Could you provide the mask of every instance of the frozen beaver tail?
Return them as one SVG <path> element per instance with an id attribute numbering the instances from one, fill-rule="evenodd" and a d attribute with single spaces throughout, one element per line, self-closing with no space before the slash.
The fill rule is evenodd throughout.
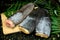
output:
<path id="1" fill-rule="evenodd" d="M 12 16 L 6 20 L 6 25 L 12 27 L 18 24 L 23 21 L 26 16 L 30 14 L 34 7 L 34 4 L 32 3 L 28 3 L 28 4 L 24 6 Z"/>

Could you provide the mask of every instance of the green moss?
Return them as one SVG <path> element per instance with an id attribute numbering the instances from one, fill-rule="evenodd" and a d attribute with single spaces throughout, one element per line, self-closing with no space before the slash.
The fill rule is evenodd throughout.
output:
<path id="1" fill-rule="evenodd" d="M 59 14 L 60 14 L 60 6 L 59 5 L 56 5 L 56 7 L 55 7 L 51 5 L 51 1 L 49 0 L 49 1 L 47 1 L 47 2 L 45 0 L 38 0 L 36 2 L 37 5 L 39 6 L 38 4 L 40 4 L 41 5 L 42 3 L 46 2 L 45 4 L 43 4 L 44 7 L 43 8 L 47 9 L 49 12 L 50 15 L 51 15 L 51 18 L 52 20 L 51 21 L 52 21 L 52 25 L 51 28 L 52 28 L 52 31 L 54 31 L 55 34 L 57 32 L 60 33 L 60 29 L 58 29 L 59 27 L 58 25 L 60 23 L 60 19 L 59 19 L 60 17 L 58 18 Z M 14 14 L 18 10 L 24 5 L 30 2 L 29 1 L 23 2 L 21 1 L 21 2 L 17 1 L 17 3 L 13 3 L 13 4 L 11 4 L 11 6 L 8 9 L 6 9 L 5 14 L 7 17 L 9 17 Z M 53 11 L 56 10 L 56 12 Z M 34 1 L 34 0 L 33 0 Z M 32 2 L 32 1 L 31 1 Z M 58 20 L 59 20 L 59 21 Z M 59 23 L 58 23 L 59 22 Z M 52 33 L 53 33 L 53 32 Z"/>
<path id="2" fill-rule="evenodd" d="M 50 0 L 47 1 L 43 0 L 38 0 L 35 2 L 39 7 L 43 6 L 42 7 L 48 10 L 50 15 L 51 15 L 52 26 L 51 27 L 52 31 L 51 32 L 51 36 L 47 39 L 35 36 L 35 32 L 34 32 L 29 35 L 27 35 L 23 33 L 15 33 L 7 35 L 4 35 L 2 31 L 2 27 L 0 27 L 0 36 L 1 40 L 58 40 L 59 39 L 60 40 L 60 35 L 57 33 L 60 33 L 60 6 L 58 5 L 52 6 L 54 5 L 52 5 Z M 4 14 L 8 17 L 10 17 L 12 15 L 23 6 L 28 3 L 30 2 L 34 2 L 36 0 L 25 0 L 23 1 L 17 0 L 17 2 L 14 2 L 14 0 L 12 0 L 13 2 L 9 8 L 5 10 Z M 53 11 L 56 10 L 56 13 Z M 57 15 L 56 16 L 56 14 L 57 14 Z"/>

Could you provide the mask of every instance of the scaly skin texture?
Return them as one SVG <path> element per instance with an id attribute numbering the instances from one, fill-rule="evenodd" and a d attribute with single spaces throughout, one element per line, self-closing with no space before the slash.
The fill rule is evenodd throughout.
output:
<path id="1" fill-rule="evenodd" d="M 24 32 L 26 34 L 29 34 L 34 31 L 36 24 L 34 23 L 36 23 L 35 19 L 36 18 L 31 16 L 35 14 L 30 15 L 32 14 L 28 15 L 30 16 L 27 16 L 25 20 L 23 20 L 23 22 L 19 24 L 20 28 L 20 29 L 25 30 L 21 32 Z M 25 31 L 26 28 L 27 31 Z M 23 28 L 25 29 L 22 29 Z M 27 32 L 28 30 L 28 33 Z"/>
<path id="2" fill-rule="evenodd" d="M 36 33 L 41 33 L 47 35 L 49 37 L 50 36 L 51 26 L 50 20 L 49 17 L 42 17 L 39 21 L 37 26 L 36 27 Z M 44 37 L 44 36 L 43 35 L 43 37 Z"/>
<path id="3" fill-rule="evenodd" d="M 50 37 L 51 26 L 50 28 L 51 24 L 50 19 L 48 14 L 47 11 L 47 10 L 40 8 L 36 8 L 38 9 L 33 10 L 29 16 L 28 15 L 24 21 L 23 19 L 23 22 L 19 24 L 22 28 L 25 28 L 21 30 L 24 30 L 25 29 L 29 31 L 30 32 L 32 32 L 34 28 L 35 25 L 36 27 L 36 33 L 40 33 L 45 34 L 40 36 L 42 37 L 46 37 L 46 39 L 49 35 Z M 25 33 L 27 31 L 22 31 Z M 33 19 L 34 19 L 34 20 L 33 21 Z M 27 34 L 28 34 L 28 33 L 27 32 Z"/>
<path id="4" fill-rule="evenodd" d="M 50 35 L 51 27 L 51 23 L 48 12 L 47 10 L 40 8 L 38 8 L 36 14 L 37 12 L 36 24 L 36 35 L 42 37 L 48 38 Z"/>
<path id="5" fill-rule="evenodd" d="M 36 13 L 36 9 L 32 11 L 25 19 L 26 20 L 24 20 L 19 24 L 20 28 L 21 31 L 26 34 L 29 34 L 33 32 L 35 28 L 36 24 L 36 20 L 35 20 L 37 16 L 36 17 L 35 11 Z"/>
<path id="6" fill-rule="evenodd" d="M 7 27 L 9 25 L 9 27 L 13 27 L 21 22 L 22 22 L 27 15 L 29 15 L 32 10 L 33 10 L 34 7 L 34 4 L 33 3 L 30 3 L 22 7 L 20 10 L 18 11 L 14 15 L 9 18 L 6 21 L 9 20 L 8 22 L 6 22 Z M 12 22 L 10 23 L 10 22 Z M 11 24 L 12 23 L 12 24 Z M 14 26 L 13 26 L 14 25 Z"/>

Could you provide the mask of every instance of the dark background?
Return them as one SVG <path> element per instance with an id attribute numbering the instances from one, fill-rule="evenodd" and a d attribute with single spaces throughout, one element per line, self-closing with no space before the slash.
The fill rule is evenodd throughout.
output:
<path id="1" fill-rule="evenodd" d="M 17 32 L 19 33 L 15 33 L 8 35 L 4 35 L 2 31 L 2 27 L 1 29 L 2 24 L 0 23 L 0 39 L 3 40 L 58 40 L 56 39 L 60 40 L 59 38 L 60 38 L 60 37 L 58 37 L 60 35 L 56 34 L 58 35 L 50 34 L 53 36 L 51 36 L 47 39 L 35 36 L 34 32 L 29 35 L 23 34 L 25 33 L 21 33 Z M 25 1 L 30 2 L 34 2 L 34 0 L 0 0 L 0 14 L 6 10 L 6 9 L 10 7 L 12 3 L 16 3 L 18 1 L 24 2 L 22 1 L 27 2 Z M 51 3 L 55 6 L 57 5 L 55 4 L 60 4 L 58 1 L 59 0 L 51 0 Z M 39 3 L 38 6 L 40 6 Z M 45 0 L 47 1 L 49 0 Z M 0 18 L 1 19 L 1 15 Z M 42 5 L 43 5 L 43 4 L 42 3 Z M 1 20 L 0 21 L 1 22 Z"/>

